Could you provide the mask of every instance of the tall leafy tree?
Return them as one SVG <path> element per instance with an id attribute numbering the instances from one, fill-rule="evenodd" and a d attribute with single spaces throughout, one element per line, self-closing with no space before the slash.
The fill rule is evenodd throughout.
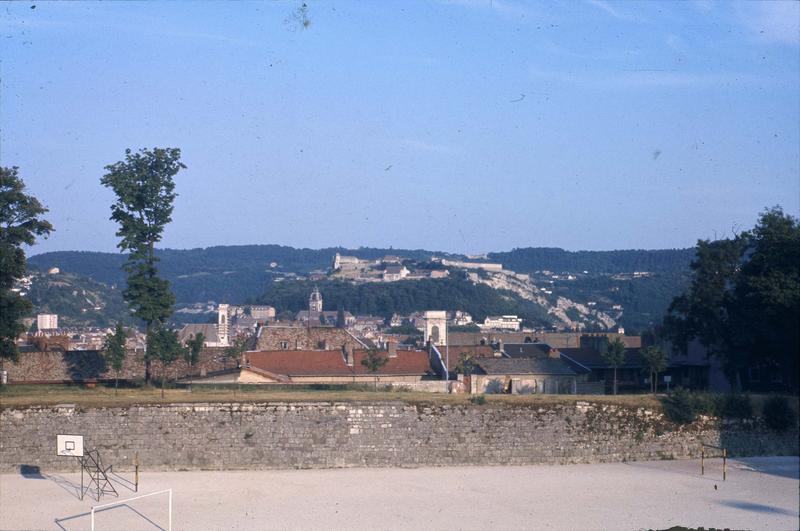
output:
<path id="1" fill-rule="evenodd" d="M 12 290 L 15 281 L 26 273 L 26 261 L 23 245 L 33 245 L 38 237 L 45 237 L 54 230 L 50 223 L 40 217 L 48 211 L 34 196 L 26 193 L 25 184 L 19 176 L 17 167 L 0 167 L 0 368 L 5 360 L 17 361 L 19 354 L 15 340 L 25 330 L 20 320 L 32 310 L 32 304 Z"/>
<path id="2" fill-rule="evenodd" d="M 189 366 L 190 383 L 189 388 L 191 393 L 192 385 L 192 375 L 194 367 L 198 362 L 205 343 L 205 336 L 201 333 L 197 333 L 188 340 L 186 347 L 184 350 L 184 359 Z"/>
<path id="3" fill-rule="evenodd" d="M 223 368 L 226 369 L 228 360 L 237 360 L 241 359 L 241 355 L 246 351 L 248 339 L 244 336 L 236 336 L 228 347 L 223 350 Z"/>
<path id="4" fill-rule="evenodd" d="M 374 386 L 377 391 L 377 373 L 388 361 L 388 357 L 383 353 L 375 349 L 369 349 L 361 360 L 361 364 L 374 375 L 375 379 Z"/>
<path id="5" fill-rule="evenodd" d="M 800 352 L 800 267 L 800 221 L 784 212 L 779 206 L 763 211 L 754 229 L 724 240 L 698 242 L 696 258 L 691 265 L 693 278 L 687 292 L 674 299 L 664 320 L 664 335 L 678 347 L 684 349 L 692 339 L 697 339 L 711 354 L 719 358 L 731 382 L 739 389 L 747 368 L 754 366 L 771 366 L 780 372 L 790 388 L 797 390 Z"/>
<path id="6" fill-rule="evenodd" d="M 456 372 L 466 375 L 471 375 L 476 367 L 477 365 L 477 353 L 473 352 L 464 352 L 459 355 L 458 362 L 456 366 Z"/>
<path id="7" fill-rule="evenodd" d="M 114 333 L 106 335 L 103 352 L 105 358 L 115 373 L 115 395 L 117 394 L 118 388 L 119 374 L 123 367 L 125 358 L 127 353 L 126 345 L 127 335 L 121 323 L 117 323 Z"/>
<path id="8" fill-rule="evenodd" d="M 641 350 L 641 354 L 644 362 L 644 368 L 648 371 L 651 384 L 651 392 L 656 393 L 658 392 L 658 374 L 662 372 L 666 369 L 668 360 L 666 352 L 658 346 L 652 345 Z"/>
<path id="9" fill-rule="evenodd" d="M 133 315 L 144 322 L 148 335 L 155 324 L 164 322 L 171 314 L 175 299 L 167 281 L 158 276 L 155 244 L 161 240 L 165 226 L 172 220 L 173 204 L 176 197 L 174 177 L 185 166 L 180 160 L 180 150 L 176 148 L 141 149 L 137 152 L 126 150 L 125 159 L 107 166 L 101 183 L 115 192 L 116 200 L 111 207 L 111 219 L 118 223 L 119 249 L 129 254 L 124 268 L 127 274 L 127 287 L 122 294 L 130 307 Z M 146 380 L 150 380 L 150 356 L 149 351 L 146 355 Z"/>
<path id="10" fill-rule="evenodd" d="M 626 351 L 625 349 L 625 345 L 619 337 L 617 337 L 609 343 L 602 355 L 606 361 L 613 369 L 613 394 L 616 395 L 618 390 L 617 381 L 617 369 L 624 364 Z"/>
<path id="11" fill-rule="evenodd" d="M 729 324 L 735 347 L 745 352 L 747 365 L 770 366 L 781 374 L 784 380 L 793 390 L 797 390 L 800 376 L 800 303 L 800 220 L 784 213 L 778 206 L 762 213 L 754 229 L 746 234 L 748 244 L 743 254 L 742 263 L 734 282 Z M 734 357 L 735 353 L 728 351 L 727 356 Z"/>
<path id="12" fill-rule="evenodd" d="M 164 391 L 167 378 L 167 368 L 180 357 L 184 356 L 184 347 L 181 345 L 176 332 L 168 328 L 158 321 L 151 329 L 147 337 L 147 347 L 151 359 L 160 362 L 162 371 L 161 378 L 161 397 L 164 398 Z"/>

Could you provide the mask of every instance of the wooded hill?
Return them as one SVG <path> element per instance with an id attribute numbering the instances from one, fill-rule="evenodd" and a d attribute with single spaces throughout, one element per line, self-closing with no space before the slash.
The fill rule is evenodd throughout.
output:
<path id="1" fill-rule="evenodd" d="M 425 262 L 434 256 L 465 260 L 465 256 L 424 250 L 373 248 L 346 249 L 342 248 L 303 249 L 274 245 L 246 245 L 184 250 L 158 250 L 160 274 L 169 281 L 179 303 L 190 303 L 212 301 L 239 304 L 261 300 L 274 305 L 280 310 L 294 310 L 305 306 L 307 284 L 286 277 L 290 274 L 303 276 L 314 270 L 328 270 L 335 252 L 367 259 L 377 259 L 389 254 Z M 626 306 L 620 323 L 638 330 L 659 321 L 671 299 L 683 291 L 694 249 L 660 250 L 587 251 L 573 252 L 552 248 L 525 248 L 488 255 L 488 260 L 500 262 L 507 268 L 523 273 L 542 271 L 588 273 L 574 282 L 557 282 L 553 287 L 554 293 L 582 302 L 597 300 Z M 478 317 L 488 313 L 518 313 L 543 324 L 547 320 L 546 311 L 539 306 L 505 293 L 472 289 L 467 282 L 456 279 L 451 282 L 407 282 L 371 285 L 366 287 L 326 282 L 326 304 L 343 304 L 350 312 L 383 314 L 429 309 L 433 302 L 425 292 L 435 294 L 437 308 L 463 309 Z M 125 285 L 125 277 L 121 268 L 126 258 L 117 253 L 66 251 L 39 254 L 28 258 L 29 266 L 41 270 L 53 267 L 122 289 Z M 647 271 L 655 273 L 649 277 L 621 281 L 613 279 L 611 274 Z M 274 283 L 275 278 L 283 278 L 280 283 Z"/>

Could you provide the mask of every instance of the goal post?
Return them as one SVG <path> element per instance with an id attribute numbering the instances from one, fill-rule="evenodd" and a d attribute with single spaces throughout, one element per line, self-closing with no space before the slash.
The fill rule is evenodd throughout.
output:
<path id="1" fill-rule="evenodd" d="M 168 524 L 167 531 L 171 531 L 172 527 L 172 489 L 167 489 L 120 500 L 105 504 L 98 505 L 91 508 L 91 531 L 95 531 L 95 511 L 121 505 L 124 505 L 131 501 L 162 494 L 168 494 Z"/>

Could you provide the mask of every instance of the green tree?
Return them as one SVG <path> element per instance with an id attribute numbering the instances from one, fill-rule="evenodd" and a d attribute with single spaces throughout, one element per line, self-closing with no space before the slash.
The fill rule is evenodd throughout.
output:
<path id="1" fill-rule="evenodd" d="M 613 394 L 616 395 L 618 390 L 617 387 L 617 369 L 624 364 L 626 351 L 624 342 L 617 336 L 612 342 L 611 340 L 602 355 L 608 364 L 612 366 L 613 370 Z"/>
<path id="2" fill-rule="evenodd" d="M 147 346 L 150 358 L 161 363 L 162 370 L 161 381 L 161 397 L 164 398 L 164 391 L 167 378 L 167 368 L 176 360 L 180 357 L 184 356 L 184 348 L 180 343 L 176 332 L 167 328 L 158 321 L 151 329 L 147 337 Z"/>
<path id="3" fill-rule="evenodd" d="M 476 366 L 476 362 L 477 354 L 473 352 L 464 352 L 459 355 L 458 362 L 455 368 L 457 373 L 463 374 L 467 375 L 472 374 Z"/>
<path id="4" fill-rule="evenodd" d="M 223 366 L 226 370 L 228 360 L 236 360 L 240 359 L 242 354 L 246 351 L 248 339 L 243 336 L 236 336 L 233 340 L 231 344 L 223 350 Z"/>
<path id="5" fill-rule="evenodd" d="M 361 364 L 374 375 L 375 380 L 374 385 L 376 391 L 377 389 L 377 384 L 378 380 L 377 373 L 388 361 L 388 357 L 383 353 L 376 349 L 368 349 L 365 356 L 361 359 Z"/>
<path id="6" fill-rule="evenodd" d="M 184 359 L 189 367 L 190 382 L 189 387 L 190 393 L 192 390 L 192 380 L 194 367 L 198 362 L 205 343 L 205 336 L 201 333 L 197 333 L 189 339 L 183 353 L 184 353 Z"/>
<path id="7" fill-rule="evenodd" d="M 104 345 L 103 352 L 105 358 L 115 373 L 115 395 L 117 394 L 118 388 L 119 374 L 123 367 L 127 351 L 126 345 L 127 335 L 121 323 L 117 323 L 115 329 L 114 333 L 107 334 Z"/>
<path id="8" fill-rule="evenodd" d="M 790 388 L 797 390 L 800 354 L 800 283 L 800 223 L 798 219 L 784 213 L 779 206 L 763 211 L 754 229 L 725 240 L 698 242 L 696 258 L 691 265 L 693 278 L 687 292 L 674 299 L 664 320 L 664 333 L 677 347 L 685 350 L 692 339 L 697 339 L 713 355 L 719 358 L 729 378 L 737 390 L 741 388 L 742 376 L 750 366 L 772 367 L 781 372 Z"/>
<path id="9" fill-rule="evenodd" d="M 644 367 L 648 372 L 651 385 L 651 393 L 658 393 L 658 374 L 666 369 L 668 361 L 667 353 L 661 348 L 657 346 L 649 346 L 641 350 L 641 354 L 644 362 Z"/>
<path id="10" fill-rule="evenodd" d="M 126 149 L 125 160 L 106 166 L 106 172 L 100 183 L 113 190 L 117 199 L 111 207 L 111 219 L 120 225 L 116 235 L 120 237 L 118 248 L 129 255 L 124 267 L 127 277 L 127 289 L 122 293 L 133 315 L 143 321 L 148 335 L 155 323 L 164 323 L 171 314 L 175 299 L 166 280 L 159 277 L 156 265 L 155 244 L 161 240 L 164 228 L 172 219 L 173 204 L 176 197 L 174 177 L 185 166 L 180 161 L 180 150 L 175 148 L 155 148 L 134 152 Z M 150 361 L 152 357 L 148 351 L 145 356 L 146 366 L 146 379 L 150 381 Z"/>
<path id="11" fill-rule="evenodd" d="M 17 167 L 0 167 L 0 369 L 5 360 L 17 361 L 19 354 L 15 340 L 25 329 L 20 320 L 32 310 L 31 303 L 12 290 L 15 281 L 26 273 L 26 260 L 23 245 L 33 245 L 38 237 L 47 237 L 53 230 L 52 225 L 40 217 L 48 211 L 35 197 L 26 193 L 25 184 L 19 176 Z"/>

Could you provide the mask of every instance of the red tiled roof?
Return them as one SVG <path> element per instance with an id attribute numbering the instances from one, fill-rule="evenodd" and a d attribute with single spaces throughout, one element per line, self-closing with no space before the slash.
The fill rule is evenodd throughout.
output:
<path id="1" fill-rule="evenodd" d="M 246 357 L 251 367 L 275 374 L 291 376 L 328 376 L 367 375 L 373 374 L 360 361 L 366 357 L 366 350 L 355 350 L 354 355 L 354 364 L 352 368 L 346 364 L 343 353 L 339 350 L 279 350 L 275 351 L 265 351 L 247 352 Z M 430 371 L 430 365 L 427 352 L 398 350 L 396 357 L 388 358 L 387 363 L 376 372 L 377 375 L 423 375 Z M 387 352 L 382 353 L 388 357 Z"/>

